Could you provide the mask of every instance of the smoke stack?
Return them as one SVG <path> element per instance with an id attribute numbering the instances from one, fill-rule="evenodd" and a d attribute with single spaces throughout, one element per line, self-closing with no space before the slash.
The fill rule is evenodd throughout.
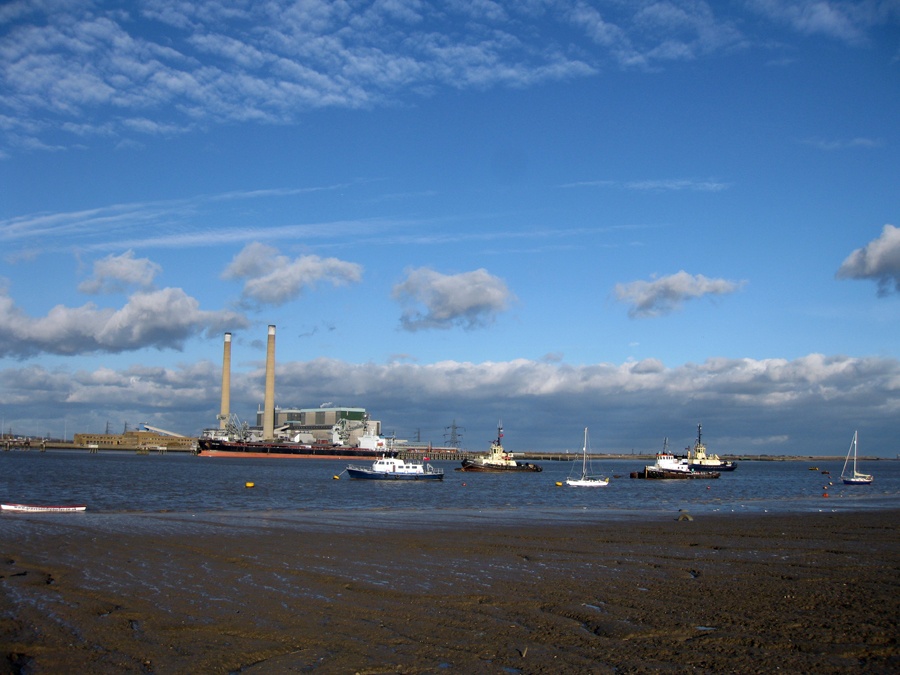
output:
<path id="1" fill-rule="evenodd" d="M 224 336 L 224 346 L 222 376 L 221 404 L 219 418 L 219 429 L 225 429 L 228 418 L 230 414 L 230 380 L 231 358 L 231 345 L 232 333 L 226 332 Z"/>
<path id="2" fill-rule="evenodd" d="M 275 382 L 275 325 L 268 325 L 268 333 L 266 363 L 266 369 L 263 428 L 263 440 L 274 440 L 274 404 Z"/>

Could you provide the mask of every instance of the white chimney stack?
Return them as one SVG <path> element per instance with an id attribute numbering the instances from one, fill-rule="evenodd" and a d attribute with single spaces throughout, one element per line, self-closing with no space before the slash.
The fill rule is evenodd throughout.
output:
<path id="1" fill-rule="evenodd" d="M 224 346 L 222 376 L 221 404 L 219 418 L 219 429 L 225 429 L 230 412 L 230 380 L 231 358 L 231 346 L 232 334 L 228 331 L 224 336 Z"/>
<path id="2" fill-rule="evenodd" d="M 274 434 L 275 362 L 275 325 L 268 325 L 268 333 L 266 363 L 265 394 L 264 402 L 263 437 L 264 440 L 274 440 Z"/>

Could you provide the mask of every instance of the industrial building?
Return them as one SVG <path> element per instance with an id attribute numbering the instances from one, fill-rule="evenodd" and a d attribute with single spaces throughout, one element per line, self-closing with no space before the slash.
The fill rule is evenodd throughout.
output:
<path id="1" fill-rule="evenodd" d="M 153 430 L 134 430 L 119 434 L 107 434 L 75 433 L 73 441 L 74 445 L 87 448 L 114 449 L 128 450 L 141 449 L 156 451 L 170 450 L 175 451 L 192 451 L 196 449 L 196 438 L 164 433 Z"/>
<path id="2" fill-rule="evenodd" d="M 279 435 L 294 438 L 301 434 L 301 442 L 316 443 L 328 443 L 353 446 L 357 445 L 361 436 L 381 436 L 381 422 L 369 420 L 368 414 L 364 408 L 346 407 L 294 408 L 283 408 L 275 406 L 273 410 L 273 428 L 278 431 Z M 256 417 L 256 426 L 262 429 L 265 425 L 265 409 L 258 409 Z"/>

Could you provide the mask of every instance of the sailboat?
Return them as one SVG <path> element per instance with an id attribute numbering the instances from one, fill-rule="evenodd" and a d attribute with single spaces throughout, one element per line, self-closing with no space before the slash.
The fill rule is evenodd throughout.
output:
<path id="1" fill-rule="evenodd" d="M 569 476 L 566 480 L 566 484 L 570 486 L 581 487 L 602 487 L 608 485 L 609 479 L 605 477 L 594 476 L 589 473 L 588 450 L 588 427 L 584 428 L 584 441 L 580 477 Z"/>
<path id="2" fill-rule="evenodd" d="M 864 474 L 857 471 L 857 446 L 858 432 L 855 431 L 841 474 L 841 478 L 844 484 L 851 485 L 860 485 L 871 484 L 873 481 L 873 476 L 868 474 Z M 852 454 L 852 471 L 848 471 L 848 465 L 851 459 Z"/>

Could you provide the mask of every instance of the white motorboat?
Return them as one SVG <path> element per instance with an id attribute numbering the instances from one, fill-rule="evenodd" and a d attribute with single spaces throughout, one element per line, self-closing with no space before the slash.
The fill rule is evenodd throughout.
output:
<path id="1" fill-rule="evenodd" d="M 348 465 L 346 471 L 349 477 L 356 479 L 383 480 L 442 480 L 444 476 L 443 469 L 434 468 L 431 464 L 423 464 L 422 462 L 408 461 L 395 457 L 382 457 L 373 462 L 371 467 Z"/>

